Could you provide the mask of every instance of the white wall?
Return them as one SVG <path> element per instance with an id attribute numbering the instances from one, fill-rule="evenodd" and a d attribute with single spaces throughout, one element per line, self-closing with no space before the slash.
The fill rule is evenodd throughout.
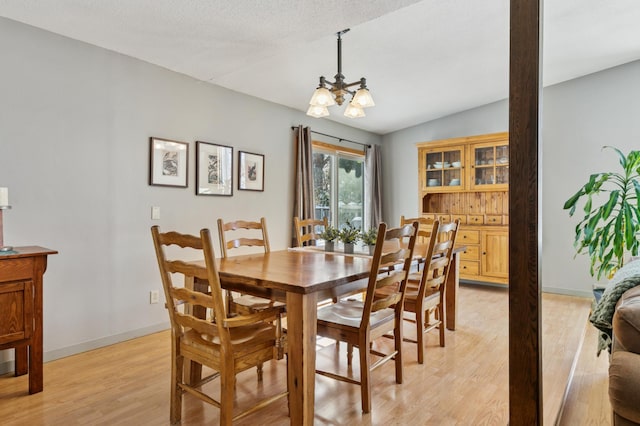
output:
<path id="1" fill-rule="evenodd" d="M 591 173 L 611 170 L 618 167 L 616 154 L 600 151 L 603 145 L 613 145 L 626 152 L 640 147 L 640 61 L 631 63 L 546 88 L 543 92 L 542 142 L 543 146 L 542 165 L 542 286 L 545 291 L 588 296 L 595 281 L 588 273 L 588 257 L 582 255 L 574 259 L 574 228 L 578 221 L 562 209 L 564 202 L 584 184 Z M 383 170 L 393 172 L 384 174 L 384 219 L 394 224 L 400 215 L 413 215 L 418 213 L 417 142 L 503 131 L 508 130 L 508 104 L 506 100 L 436 120 L 386 135 L 383 139 Z"/>
<path id="2" fill-rule="evenodd" d="M 589 292 L 595 279 L 588 275 L 588 256 L 582 255 L 574 259 L 573 241 L 575 228 L 580 216 L 569 217 L 567 211 L 562 209 L 563 203 L 586 182 L 590 174 L 621 169 L 614 151 L 600 149 L 606 145 L 614 146 L 626 153 L 640 148 L 640 60 L 629 64 L 617 67 L 547 88 L 544 92 L 543 136 L 544 140 L 543 167 L 544 180 L 543 185 L 543 285 L 551 290 L 572 292 L 576 291 Z"/>
<path id="3" fill-rule="evenodd" d="M 309 118 L 304 113 L 198 81 L 136 59 L 0 18 L 0 50 L 3 56 L 0 71 L 0 186 L 7 187 L 13 209 L 5 212 L 5 243 L 16 246 L 39 245 L 58 250 L 59 254 L 50 257 L 44 285 L 44 345 L 46 360 L 168 327 L 168 318 L 163 303 L 149 305 L 149 291 L 161 289 L 150 233 L 151 225 L 194 233 L 206 226 L 215 231 L 216 218 L 267 219 L 272 249 L 284 249 L 290 241 L 293 148 L 291 125 L 310 125 L 314 130 L 369 144 L 380 144 L 382 137 L 329 121 Z M 234 146 L 234 193 L 232 197 L 195 196 L 195 143 L 196 139 Z M 149 136 L 190 142 L 189 185 L 187 189 L 148 186 Z M 265 154 L 265 192 L 237 191 L 237 150 Z M 9 350 L 0 352 L 0 371 L 10 368 L 1 362 L 14 358 Z M 161 206 L 161 221 L 150 221 L 151 206 Z"/>

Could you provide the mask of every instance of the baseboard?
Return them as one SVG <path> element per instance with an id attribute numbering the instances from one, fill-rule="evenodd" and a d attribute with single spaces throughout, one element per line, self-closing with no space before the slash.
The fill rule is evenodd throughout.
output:
<path id="1" fill-rule="evenodd" d="M 579 290 L 544 286 L 543 285 L 541 291 L 545 293 L 549 293 L 566 295 L 579 297 L 590 298 L 592 299 L 594 296 L 592 290 Z M 508 290 L 508 285 L 504 284 L 500 284 L 468 280 L 460 280 L 460 285 L 481 285 L 491 287 L 504 288 L 502 289 Z"/>
<path id="2" fill-rule="evenodd" d="M 51 361 L 80 353 L 103 347 L 151 334 L 169 329 L 171 325 L 167 322 L 162 323 L 139 329 L 128 331 L 123 333 L 102 338 L 67 347 L 45 352 L 43 355 L 44 362 Z M 14 371 L 14 361 L 11 360 L 0 363 L 0 376 Z"/>
<path id="3" fill-rule="evenodd" d="M 561 288 L 542 286 L 542 292 L 549 293 L 559 294 L 572 296 L 581 297 L 593 299 L 594 297 L 592 290 L 580 290 Z"/>

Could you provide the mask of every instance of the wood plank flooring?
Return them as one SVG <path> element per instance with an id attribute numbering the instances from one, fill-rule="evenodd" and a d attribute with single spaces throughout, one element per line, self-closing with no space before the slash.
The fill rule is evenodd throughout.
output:
<path id="1" fill-rule="evenodd" d="M 459 297 L 460 314 L 457 331 L 447 331 L 445 349 L 438 346 L 437 332 L 428 335 L 424 365 L 417 364 L 415 344 L 404 344 L 404 384 L 395 384 L 392 362 L 388 363 L 373 372 L 373 411 L 365 415 L 360 412 L 360 387 L 316 376 L 316 425 L 506 425 L 508 420 L 508 303 L 506 290 L 501 288 L 462 285 Z M 169 332 L 162 332 L 47 363 L 44 367 L 44 393 L 27 395 L 27 377 L 0 376 L 0 418 L 5 425 L 168 425 L 170 355 Z M 544 414 L 545 424 L 555 424 L 576 352 L 584 335 L 590 302 L 586 299 L 557 295 L 543 294 L 543 342 Z M 606 380 L 607 356 L 595 357 L 595 343 L 588 334 L 576 370 L 576 377 L 560 424 L 607 424 L 609 410 L 601 381 Z M 247 406 L 255 396 L 270 395 L 285 387 L 285 360 L 266 364 L 263 383 L 257 383 L 254 369 L 239 374 L 237 386 L 237 407 Z M 183 425 L 218 424 L 218 409 L 184 395 Z M 333 341 L 319 340 L 317 362 L 321 368 L 347 372 L 345 346 L 336 347 Z M 288 425 L 286 401 L 281 401 L 240 421 L 238 425 Z M 218 381 L 206 385 L 214 395 L 219 393 Z M 374 344 L 381 347 L 391 346 L 392 340 L 381 339 Z M 413 324 L 405 323 L 406 336 L 415 333 Z M 352 369 L 357 376 L 357 355 Z"/>

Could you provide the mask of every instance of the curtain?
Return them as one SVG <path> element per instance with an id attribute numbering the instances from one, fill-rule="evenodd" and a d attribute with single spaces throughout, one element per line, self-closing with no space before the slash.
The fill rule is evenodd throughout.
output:
<path id="1" fill-rule="evenodd" d="M 381 172 L 381 155 L 380 148 L 376 145 L 372 145 L 365 148 L 365 200 L 369 200 L 367 204 L 368 208 L 365 215 L 365 230 L 373 227 L 377 227 L 382 220 L 382 195 L 381 187 L 382 183 Z"/>
<path id="2" fill-rule="evenodd" d="M 312 146 L 311 131 L 309 127 L 304 127 L 301 125 L 294 129 L 295 156 L 294 179 L 294 195 L 293 212 L 291 225 L 292 235 L 292 248 L 295 243 L 295 232 L 293 228 L 293 217 L 298 217 L 301 219 L 309 219 L 314 217 L 313 200 L 313 188 L 312 181 L 313 177 Z"/>

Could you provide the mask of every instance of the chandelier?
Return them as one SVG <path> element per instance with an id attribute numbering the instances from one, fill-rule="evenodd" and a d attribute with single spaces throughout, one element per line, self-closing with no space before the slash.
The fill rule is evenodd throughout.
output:
<path id="1" fill-rule="evenodd" d="M 308 115 L 318 118 L 330 115 L 327 107 L 335 105 L 342 105 L 347 94 L 353 96 L 344 113 L 345 116 L 351 118 L 357 118 L 365 116 L 363 108 L 374 106 L 375 104 L 366 86 L 366 79 L 362 78 L 358 81 L 351 83 L 345 83 L 345 78 L 342 72 L 342 41 L 341 36 L 351 29 L 346 29 L 337 33 L 337 62 L 338 70 L 335 76 L 335 82 L 327 81 L 324 76 L 321 76 L 319 85 L 314 92 L 310 101 L 310 106 L 307 112 Z M 357 91 L 348 89 L 357 85 L 361 85 Z"/>

